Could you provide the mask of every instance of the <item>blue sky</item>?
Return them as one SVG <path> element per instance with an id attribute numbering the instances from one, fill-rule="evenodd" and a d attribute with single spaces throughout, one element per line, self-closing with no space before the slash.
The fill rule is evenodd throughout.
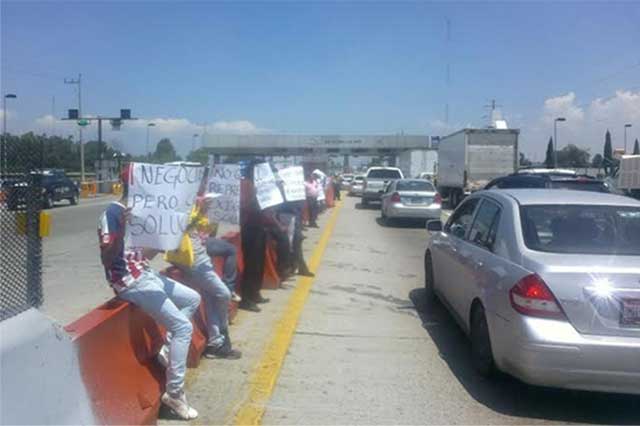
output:
<path id="1" fill-rule="evenodd" d="M 464 125 L 483 125 L 484 105 L 495 97 L 512 126 L 522 128 L 524 151 L 543 152 L 549 133 L 548 114 L 577 115 L 565 125 L 565 140 L 599 149 L 604 127 L 619 128 L 622 121 L 635 119 L 634 138 L 640 134 L 640 2 L 611 3 L 551 2 L 539 3 L 385 2 L 247 3 L 225 2 L 2 2 L 1 90 L 18 94 L 9 107 L 10 130 L 47 129 L 45 117 L 52 112 L 52 96 L 56 97 L 56 116 L 76 103 L 73 88 L 63 84 L 63 79 L 82 73 L 85 113 L 115 114 L 122 107 L 131 107 L 135 116 L 151 120 L 166 119 L 154 132 L 172 137 L 183 152 L 199 123 L 208 123 L 208 131 L 258 131 L 292 133 L 409 133 L 442 134 Z M 107 134 L 135 153 L 143 148 L 142 122 Z M 446 86 L 446 63 L 451 67 L 451 85 Z M 449 123 L 444 123 L 445 103 L 449 103 Z M 446 18 L 451 22 L 450 41 L 446 37 Z M 56 122 L 56 132 L 68 132 L 63 124 Z"/>

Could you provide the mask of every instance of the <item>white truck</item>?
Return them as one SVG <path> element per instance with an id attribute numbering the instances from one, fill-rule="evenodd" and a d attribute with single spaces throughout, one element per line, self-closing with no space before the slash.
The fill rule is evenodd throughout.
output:
<path id="1" fill-rule="evenodd" d="M 403 174 L 406 178 L 417 178 L 422 174 L 430 176 L 431 178 L 435 177 L 438 157 L 437 151 L 433 150 L 408 150 L 399 153 L 397 159 L 397 166 L 402 170 Z"/>
<path id="2" fill-rule="evenodd" d="M 437 185 L 441 196 L 449 199 L 450 207 L 455 208 L 466 195 L 481 189 L 490 181 L 495 178 L 513 173 L 517 170 L 519 158 L 518 143 L 519 129 L 496 129 L 488 128 L 486 129 L 463 129 L 441 139 L 438 151 L 438 162 Z"/>
<path id="3" fill-rule="evenodd" d="M 640 155 L 623 155 L 620 160 L 620 166 L 618 172 L 618 182 L 617 187 L 628 195 L 640 199 Z"/>

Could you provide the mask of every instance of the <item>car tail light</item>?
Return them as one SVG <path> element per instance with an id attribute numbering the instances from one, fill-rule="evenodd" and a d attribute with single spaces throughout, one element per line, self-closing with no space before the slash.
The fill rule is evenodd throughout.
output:
<path id="1" fill-rule="evenodd" d="M 393 203 L 397 203 L 401 202 L 401 198 L 399 193 L 395 192 L 396 193 L 393 193 L 390 199 L 391 202 Z"/>
<path id="2" fill-rule="evenodd" d="M 541 277 L 536 274 L 531 274 L 524 277 L 513 286 L 510 291 L 510 299 L 512 307 L 518 312 L 523 315 L 546 318 L 561 319 L 566 320 L 566 316 L 555 297 Z"/>
<path id="3" fill-rule="evenodd" d="M 433 201 L 434 204 L 442 204 L 442 198 L 440 194 L 438 193 L 436 193 L 436 194 Z"/>

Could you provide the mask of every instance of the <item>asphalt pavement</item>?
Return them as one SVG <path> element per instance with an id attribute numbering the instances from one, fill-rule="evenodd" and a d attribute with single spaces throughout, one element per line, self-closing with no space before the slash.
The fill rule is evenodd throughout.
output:
<path id="1" fill-rule="evenodd" d="M 263 424 L 514 424 L 602 423 L 640 424 L 639 397 L 556 390 L 529 386 L 507 376 L 486 380 L 477 375 L 471 366 L 468 341 L 440 303 L 427 310 L 423 302 L 423 258 L 426 234 L 423 223 L 400 223 L 395 226 L 383 226 L 378 208 L 362 208 L 356 198 L 347 198 L 324 256 L 273 393 L 263 419 Z"/>

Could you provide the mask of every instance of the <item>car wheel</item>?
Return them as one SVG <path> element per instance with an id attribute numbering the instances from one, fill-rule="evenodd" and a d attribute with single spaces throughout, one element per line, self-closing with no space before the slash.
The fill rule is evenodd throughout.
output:
<path id="1" fill-rule="evenodd" d="M 369 203 L 369 201 L 363 198 L 361 201 L 362 206 L 364 207 L 368 207 Z"/>
<path id="2" fill-rule="evenodd" d="M 430 303 L 434 301 L 435 298 L 434 283 L 433 265 L 431 256 L 430 252 L 426 252 L 424 258 L 425 280 L 425 299 L 426 303 Z"/>
<path id="3" fill-rule="evenodd" d="M 493 356 L 490 335 L 484 309 L 479 303 L 473 309 L 471 317 L 471 331 L 470 335 L 472 362 L 474 368 L 482 377 L 490 377 L 495 371 L 495 364 Z"/>
<path id="4" fill-rule="evenodd" d="M 74 193 L 74 195 L 69 199 L 70 203 L 70 205 L 77 205 L 79 201 L 78 193 Z"/>
<path id="5" fill-rule="evenodd" d="M 52 195 L 48 194 L 45 194 L 44 196 L 44 200 L 43 205 L 44 209 L 50 209 L 53 207 L 54 203 L 54 201 Z"/>

